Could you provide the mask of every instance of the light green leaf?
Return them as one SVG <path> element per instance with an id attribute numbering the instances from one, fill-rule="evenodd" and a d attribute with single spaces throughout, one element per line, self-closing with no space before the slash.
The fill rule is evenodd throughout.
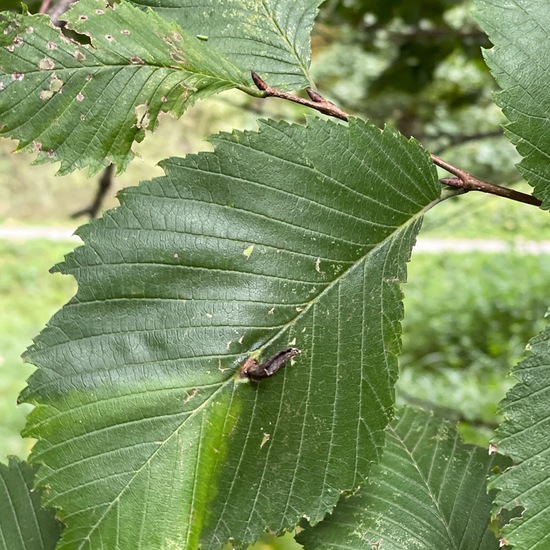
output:
<path id="1" fill-rule="evenodd" d="M 294 89 L 312 85 L 309 69 L 311 59 L 310 34 L 321 0 L 201 0 L 200 5 L 194 0 L 131 0 L 135 4 L 141 6 L 150 6 L 168 20 L 174 19 L 189 33 L 200 37 L 209 45 L 223 52 L 234 64 L 247 72 L 254 71 L 271 85 L 277 87 Z"/>
<path id="2" fill-rule="evenodd" d="M 47 15 L 11 15 L 2 25 L 0 56 L 0 111 L 1 133 L 19 140 L 22 150 L 38 152 L 40 161 L 61 161 L 61 174 L 88 166 L 92 173 L 113 162 L 122 170 L 132 158 L 132 142 L 143 140 L 146 129 L 154 130 L 159 112 L 170 112 L 178 117 L 197 100 L 247 82 L 238 69 L 211 48 L 207 50 L 199 39 L 186 35 L 175 23 L 167 22 L 151 10 L 145 13 L 125 1 L 112 7 L 106 7 L 104 0 L 81 0 L 67 13 L 68 27 L 90 38 L 92 45 L 81 45 L 65 37 L 59 29 L 53 28 Z"/>
<path id="3" fill-rule="evenodd" d="M 314 528 L 309 527 L 297 537 L 306 549 L 325 550 L 339 549 L 362 550 L 382 549 L 387 550 L 483 550 L 498 549 L 499 543 L 488 527 L 490 521 L 491 499 L 486 490 L 486 478 L 495 464 L 503 464 L 502 457 L 489 456 L 487 450 L 462 443 L 457 432 L 450 422 L 436 418 L 422 411 L 405 408 L 401 410 L 388 429 L 382 462 L 372 468 L 368 482 L 357 495 L 342 500 L 331 516 Z"/>
<path id="4" fill-rule="evenodd" d="M 163 162 L 166 176 L 127 190 L 121 195 L 121 207 L 78 231 L 85 243 L 57 269 L 77 277 L 78 295 L 53 318 L 28 354 L 29 360 L 40 367 L 30 380 L 24 399 L 39 406 L 31 414 L 27 434 L 39 439 L 31 457 L 42 464 L 39 482 L 49 488 L 47 503 L 58 508 L 67 525 L 61 549 L 88 548 L 116 539 L 119 548 L 153 548 L 218 549 L 232 537 L 234 547 L 243 548 L 267 529 L 278 532 L 293 527 L 305 514 L 316 523 L 336 504 L 342 490 L 353 491 L 379 457 L 386 426 L 392 415 L 402 310 L 400 286 L 423 212 L 438 200 L 440 188 L 434 166 L 423 149 L 387 128 L 384 132 L 364 121 L 352 120 L 349 126 L 313 118 L 304 126 L 264 121 L 259 132 L 222 134 L 212 139 L 216 151 Z M 292 345 L 303 351 L 271 378 L 254 383 L 238 375 L 250 353 L 261 361 Z"/>
<path id="5" fill-rule="evenodd" d="M 531 354 L 518 365 L 512 373 L 520 380 L 501 403 L 501 409 L 506 421 L 498 428 L 495 444 L 499 452 L 512 458 L 515 465 L 492 480 L 489 487 L 499 489 L 495 501 L 498 510 L 512 510 L 517 507 L 525 508 L 520 518 L 513 519 L 502 531 L 503 537 L 509 544 L 522 550 L 542 550 L 550 547 L 550 441 L 548 435 L 550 431 L 550 326 L 541 334 L 531 340 L 529 347 Z"/>
<path id="6" fill-rule="evenodd" d="M 0 463 L 0 550 L 50 550 L 54 548 L 60 536 L 61 526 L 55 519 L 53 510 L 44 510 L 41 506 L 41 497 L 42 491 L 34 489 L 34 477 L 38 466 L 32 466 L 14 457 L 10 457 L 8 465 Z"/>
<path id="7" fill-rule="evenodd" d="M 521 173 L 534 188 L 535 195 L 543 201 L 543 208 L 550 209 L 550 14 L 548 0 L 476 0 L 476 18 L 495 46 L 485 53 L 486 60 L 502 91 L 497 96 L 498 102 L 510 122 L 506 127 L 507 132 L 519 152 L 524 158 L 518 166 Z"/>

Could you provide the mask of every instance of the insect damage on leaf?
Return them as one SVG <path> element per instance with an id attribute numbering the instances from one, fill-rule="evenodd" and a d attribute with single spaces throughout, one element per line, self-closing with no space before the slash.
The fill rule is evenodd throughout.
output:
<path id="1" fill-rule="evenodd" d="M 246 377 L 254 381 L 258 381 L 273 375 L 282 367 L 285 362 L 302 353 L 298 348 L 291 347 L 277 353 L 262 363 L 259 364 L 255 358 L 249 357 L 242 366 L 240 373 L 241 379 Z"/>

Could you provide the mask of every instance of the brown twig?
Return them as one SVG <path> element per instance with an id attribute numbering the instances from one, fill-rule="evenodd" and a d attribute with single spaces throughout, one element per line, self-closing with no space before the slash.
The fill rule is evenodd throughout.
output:
<path id="1" fill-rule="evenodd" d="M 435 155 L 431 153 L 431 157 L 435 165 L 446 170 L 455 176 L 454 178 L 443 178 L 441 181 L 443 184 L 464 189 L 467 191 L 478 191 L 499 196 L 527 204 L 539 206 L 543 203 L 534 196 L 497 185 L 491 183 L 480 179 L 459 168 L 456 167 Z"/>
<path id="2" fill-rule="evenodd" d="M 69 9 L 70 5 L 77 0 L 58 0 L 54 5 L 48 12 L 53 22 L 57 25 L 60 17 Z"/>
<path id="3" fill-rule="evenodd" d="M 51 2 L 51 0 L 42 0 L 41 6 L 39 10 L 39 13 L 43 14 L 47 13 Z"/>
<path id="4" fill-rule="evenodd" d="M 325 99 L 319 94 L 308 88 L 306 90 L 311 99 L 309 100 L 281 90 L 271 87 L 254 72 L 250 73 L 255 84 L 263 93 L 262 97 L 276 97 L 297 103 L 314 109 L 324 114 L 346 121 L 348 120 L 348 115 L 333 103 Z"/>
<path id="5" fill-rule="evenodd" d="M 461 189 L 465 192 L 470 191 L 478 191 L 499 196 L 527 204 L 538 206 L 542 204 L 540 200 L 533 196 L 487 182 L 479 179 L 465 171 L 447 162 L 435 155 L 431 154 L 431 158 L 435 165 L 448 171 L 456 177 L 452 178 L 445 178 L 440 181 L 444 184 L 456 188 Z M 306 89 L 310 100 L 271 87 L 254 72 L 251 72 L 252 79 L 257 87 L 262 93 L 261 97 L 276 97 L 307 106 L 324 114 L 348 122 L 349 115 L 334 104 L 324 98 L 318 93 L 309 88 Z"/>
<path id="6" fill-rule="evenodd" d="M 91 218 L 95 218 L 98 214 L 100 210 L 105 197 L 112 186 L 114 181 L 115 167 L 112 163 L 104 171 L 99 180 L 99 185 L 92 203 L 87 207 L 80 210 L 72 214 L 71 218 L 76 218 L 87 215 Z"/>

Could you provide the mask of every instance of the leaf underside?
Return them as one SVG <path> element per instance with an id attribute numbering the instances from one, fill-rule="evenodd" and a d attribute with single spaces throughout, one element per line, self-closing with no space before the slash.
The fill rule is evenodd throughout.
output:
<path id="1" fill-rule="evenodd" d="M 524 159 L 517 166 L 523 176 L 534 188 L 534 194 L 543 201 L 542 208 L 550 209 L 550 14 L 548 0 L 476 0 L 476 18 L 493 43 L 494 48 L 485 52 L 485 58 L 502 91 L 497 94 L 497 101 L 510 121 L 504 129 Z"/>
<path id="2" fill-rule="evenodd" d="M 379 457 L 386 426 L 392 415 L 402 307 L 400 286 L 423 212 L 439 197 L 440 186 L 432 163 L 423 148 L 393 132 L 353 119 L 349 126 L 313 118 L 304 126 L 262 121 L 260 132 L 222 134 L 212 139 L 216 151 L 163 162 L 166 176 L 122 192 L 121 207 L 78 231 L 85 242 L 57 269 L 78 279 L 78 295 L 51 320 L 27 356 L 38 368 L 21 398 L 39 406 L 30 415 L 26 435 L 38 438 L 31 459 L 42 464 L 39 483 L 49 488 L 47 504 L 58 508 L 67 526 L 60 549 L 94 548 L 104 540 L 116 540 L 120 548 L 218 549 L 231 538 L 236 548 L 243 548 L 267 529 L 276 532 L 294 527 L 304 514 L 315 524 L 336 504 L 341 491 L 352 490 L 361 483 Z M 292 345 L 303 352 L 271 378 L 256 383 L 239 377 L 240 367 L 252 351 L 263 360 Z"/>
<path id="3" fill-rule="evenodd" d="M 271 85 L 276 87 L 295 89 L 313 85 L 308 73 L 311 59 L 310 34 L 321 0 L 202 0 L 198 6 L 196 0 L 131 0 L 135 5 L 150 7 L 169 20 L 176 20 L 189 34 L 199 36 L 210 45 L 223 52 L 229 60 L 246 72 L 255 71 Z"/>
<path id="4" fill-rule="evenodd" d="M 146 13 L 124 1 L 110 8 L 104 0 L 81 0 L 65 14 L 70 29 L 90 38 L 91 45 L 77 43 L 52 26 L 49 17 L 42 15 L 9 15 L 0 34 L 0 111 L 1 134 L 20 140 L 19 149 L 38 153 L 38 162 L 60 161 L 60 175 L 87 166 L 92 174 L 110 163 L 116 164 L 121 171 L 133 157 L 132 142 L 144 140 L 145 130 L 154 130 L 160 112 L 169 112 L 177 116 L 199 99 L 248 83 L 241 72 L 212 48 L 206 49 L 202 41 L 193 36 L 187 36 L 176 23 L 168 22 L 150 10 Z"/>
<path id="5" fill-rule="evenodd" d="M 513 547 L 524 550 L 542 550 L 550 546 L 550 447 L 548 435 L 550 427 L 550 327 L 531 341 L 529 347 L 531 354 L 514 369 L 513 374 L 519 381 L 510 391 L 501 404 L 501 412 L 506 419 L 498 429 L 495 441 L 498 451 L 512 458 L 515 465 L 492 480 L 490 486 L 498 490 L 495 500 L 498 513 L 501 509 L 510 510 L 520 506 L 524 509 L 520 518 L 514 519 L 502 529 L 503 536 Z"/>
<path id="6" fill-rule="evenodd" d="M 61 526 L 55 519 L 53 510 L 45 510 L 41 508 L 41 492 L 34 489 L 34 478 L 37 468 L 19 460 L 14 457 L 10 457 L 8 466 L 0 463 L 0 550 L 53 550 L 60 536 Z"/>
<path id="7" fill-rule="evenodd" d="M 326 550 L 330 549 L 369 550 L 380 548 L 386 550 L 487 550 L 499 548 L 499 542 L 488 529 L 491 507 L 491 496 L 487 494 L 486 479 L 494 465 L 503 463 L 502 457 L 489 456 L 487 450 L 462 443 L 455 428 L 448 421 L 436 418 L 423 411 L 405 408 L 399 412 L 387 432 L 386 442 L 381 462 L 372 468 L 368 482 L 357 495 L 342 500 L 332 515 L 316 527 L 308 528 L 297 537 L 307 550 Z"/>

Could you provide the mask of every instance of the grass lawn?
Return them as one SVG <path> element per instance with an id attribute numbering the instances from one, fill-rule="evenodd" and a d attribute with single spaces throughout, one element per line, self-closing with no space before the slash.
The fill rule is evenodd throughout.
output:
<path id="1" fill-rule="evenodd" d="M 13 454 L 26 458 L 32 444 L 32 440 L 23 440 L 19 435 L 30 406 L 25 404 L 15 407 L 18 394 L 25 385 L 26 379 L 35 368 L 19 359 L 21 355 L 57 309 L 65 303 L 74 293 L 76 285 L 71 277 L 48 274 L 48 269 L 63 258 L 74 246 L 71 242 L 57 243 L 45 241 L 10 242 L 0 241 L 0 416 L 3 420 L 0 424 L 0 460 L 6 462 L 6 455 Z"/>

